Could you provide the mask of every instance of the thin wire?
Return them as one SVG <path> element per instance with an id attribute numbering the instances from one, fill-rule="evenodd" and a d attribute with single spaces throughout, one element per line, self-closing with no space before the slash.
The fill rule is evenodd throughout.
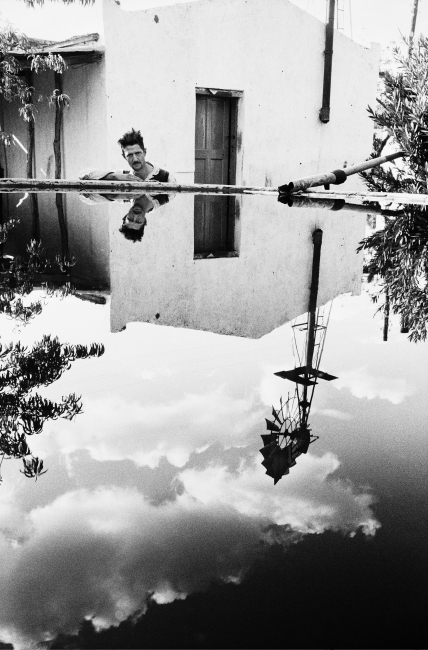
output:
<path id="1" fill-rule="evenodd" d="M 292 343 L 293 354 L 294 360 L 296 357 L 295 353 L 296 351 L 297 355 L 299 363 L 299 368 L 302 364 L 297 344 L 296 333 L 295 334 L 296 329 L 295 326 L 292 327 L 293 331 L 293 337 L 294 339 Z"/>
<path id="2" fill-rule="evenodd" d="M 298 390 L 296 387 L 294 398 L 291 400 L 293 405 L 292 409 L 290 409 L 290 418 L 291 418 L 293 422 L 297 420 L 296 416 L 299 410 L 299 400 L 300 402 Z"/>
<path id="3" fill-rule="evenodd" d="M 330 319 L 331 312 L 332 310 L 333 300 L 331 300 L 327 308 L 327 320 L 324 326 L 325 327 L 322 340 L 322 345 L 320 346 L 319 355 L 319 359 L 317 369 L 319 369 L 319 362 L 320 364 L 322 354 L 323 354 L 327 331 Z M 324 317 L 324 312 L 323 314 L 323 319 Z"/>

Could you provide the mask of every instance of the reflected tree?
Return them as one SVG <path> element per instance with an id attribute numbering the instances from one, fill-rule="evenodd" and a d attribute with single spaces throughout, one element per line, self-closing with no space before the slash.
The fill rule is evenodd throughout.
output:
<path id="1" fill-rule="evenodd" d="M 74 394 L 62 397 L 61 402 L 54 402 L 41 396 L 36 389 L 42 386 L 48 386 L 60 378 L 63 373 L 75 360 L 101 356 L 105 351 L 102 345 L 92 344 L 88 347 L 80 345 L 73 346 L 61 344 L 57 338 L 45 336 L 29 350 L 18 343 L 0 347 L 0 468 L 4 459 L 13 458 L 22 459 L 26 476 L 36 478 L 45 472 L 42 461 L 31 453 L 27 437 L 41 432 L 46 422 L 60 418 L 71 420 L 82 411 L 81 399 Z M 61 90 L 60 75 L 66 68 L 63 57 L 53 54 L 39 54 L 31 40 L 10 25 L 0 25 L 0 99 L 10 102 L 18 101 L 20 115 L 28 124 L 28 134 L 27 177 L 33 177 L 34 125 L 37 109 L 36 104 L 43 98 L 36 94 L 32 82 L 32 73 L 53 70 L 57 87 L 49 101 L 56 106 L 55 143 L 59 140 L 62 112 L 69 99 Z M 24 305 L 23 298 L 28 295 L 38 286 L 43 287 L 48 295 L 64 296 L 75 292 L 70 284 L 63 282 L 63 277 L 52 282 L 46 281 L 46 277 L 53 279 L 56 266 L 61 274 L 65 274 L 75 261 L 69 254 L 62 227 L 61 233 L 63 248 L 62 255 L 57 255 L 54 263 L 45 258 L 38 227 L 38 215 L 37 196 L 31 195 L 35 227 L 33 238 L 27 246 L 25 255 L 14 258 L 0 253 L 0 311 L 21 323 L 26 323 L 42 311 L 42 300 L 36 300 Z M 12 231 L 20 221 L 12 219 L 0 224 L 0 247 Z M 31 68 L 24 71 L 22 62 L 15 55 L 17 50 L 26 53 Z M 9 145 L 13 143 L 13 137 L 0 128 L 0 144 Z M 28 6 L 43 5 L 43 0 L 24 0 Z M 91 4 L 91 0 L 80 0 L 81 4 Z M 61 152 L 55 150 L 56 160 Z"/>
<path id="2" fill-rule="evenodd" d="M 27 124 L 27 149 L 26 172 L 27 178 L 34 178 L 35 172 L 35 121 L 37 112 L 37 103 L 43 100 L 43 95 L 35 92 L 33 81 L 34 73 L 53 71 L 56 76 L 55 80 L 63 73 L 66 68 L 65 60 L 58 54 L 46 53 L 38 53 L 37 48 L 37 42 L 30 39 L 9 24 L 0 24 L 0 99 L 10 102 L 18 102 L 20 115 Z M 31 193 L 30 200 L 32 205 L 33 223 L 33 236 L 35 240 L 40 240 L 40 232 L 38 198 L 37 193 Z M 2 124 L 0 131 L 0 142 L 5 147 L 15 143 L 13 134 L 5 132 Z M 23 52 L 26 56 L 26 60 L 21 57 Z"/>
<path id="3" fill-rule="evenodd" d="M 60 402 L 54 402 L 41 396 L 36 389 L 42 386 L 48 386 L 59 379 L 75 360 L 102 356 L 105 347 L 94 343 L 89 346 L 61 344 L 57 338 L 46 335 L 29 350 L 18 343 L 0 347 L 0 470 L 4 458 L 22 459 L 24 467 L 23 472 L 26 476 L 35 478 L 44 473 L 42 461 L 32 454 L 26 437 L 42 432 L 45 422 L 61 418 L 71 420 L 83 410 L 80 399 L 74 393 L 64 397 Z M 27 246 L 26 255 L 16 257 L 0 256 L 0 312 L 21 324 L 26 324 L 42 311 L 43 299 L 36 299 L 27 304 L 22 300 L 38 287 L 42 287 L 47 295 L 65 296 L 76 292 L 69 282 L 64 283 L 64 275 L 54 275 L 56 269 L 65 274 L 71 262 L 65 262 L 63 256 L 58 254 L 53 263 L 46 258 L 40 242 L 33 240 Z M 11 220 L 0 226 L 0 236 L 3 242 L 18 222 Z M 57 282 L 48 281 L 53 278 Z"/>
<path id="4" fill-rule="evenodd" d="M 377 191 L 412 193 L 427 193 L 428 175 L 428 38 L 423 37 L 414 42 L 410 52 L 394 48 L 393 53 L 398 71 L 385 71 L 376 110 L 368 109 L 378 131 L 374 139 L 373 157 L 380 155 L 386 144 L 390 143 L 407 152 L 406 160 L 386 169 L 380 166 L 361 174 L 370 190 Z M 428 215 L 426 207 L 404 206 L 404 210 L 393 217 L 385 217 L 385 227 L 364 239 L 357 250 L 367 251 L 370 256 L 367 267 L 370 279 L 376 276 L 380 279 L 380 291 L 372 298 L 382 303 L 379 309 L 387 314 L 390 309 L 401 316 L 403 331 L 408 331 L 410 340 L 416 342 L 425 340 L 427 336 L 428 306 Z M 383 301 L 379 301 L 381 294 L 385 295 Z"/>
<path id="5" fill-rule="evenodd" d="M 44 473 L 43 461 L 32 454 L 27 440 L 28 436 L 40 433 L 46 422 L 60 418 L 71 420 L 82 411 L 82 405 L 79 397 L 74 394 L 64 395 L 59 403 L 45 398 L 35 391 L 42 386 L 49 386 L 60 378 L 65 370 L 69 369 L 74 361 L 91 357 L 100 357 L 104 352 L 104 346 L 94 343 L 89 346 L 61 344 L 58 339 L 46 335 L 30 349 L 18 343 L 0 347 L 0 468 L 4 459 L 22 459 L 24 467 L 23 472 L 26 476 L 35 478 Z"/>
<path id="6" fill-rule="evenodd" d="M 5 255 L 0 257 L 0 311 L 24 325 L 42 311 L 43 300 L 39 299 L 34 300 L 29 304 L 24 304 L 23 298 L 29 295 L 37 287 L 44 289 L 47 295 L 63 297 L 74 294 L 75 290 L 69 282 L 64 282 L 65 276 L 68 270 L 75 262 L 74 258 L 65 259 L 62 255 L 58 254 L 53 262 L 44 256 L 44 250 L 41 243 L 32 239 L 26 248 L 26 255 L 14 257 Z M 0 226 L 0 243 L 4 243 L 10 232 L 18 225 L 19 221 L 13 219 Z M 59 275 L 55 275 L 55 271 L 59 271 Z"/>

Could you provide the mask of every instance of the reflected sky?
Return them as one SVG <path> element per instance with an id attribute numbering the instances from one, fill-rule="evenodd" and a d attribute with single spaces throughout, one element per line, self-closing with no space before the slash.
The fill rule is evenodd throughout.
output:
<path id="1" fill-rule="evenodd" d="M 0 614 L 0 639 L 25 649 L 30 642 L 76 633 L 83 619 L 91 619 L 98 631 L 116 625 L 155 602 L 161 605 L 160 619 L 178 602 L 191 609 L 203 594 L 212 594 L 213 583 L 236 588 L 244 608 L 256 566 L 271 565 L 279 548 L 295 559 L 313 543 L 312 556 L 325 559 L 322 543 L 346 546 L 349 566 L 363 538 L 367 549 L 404 548 L 411 538 L 412 552 L 401 559 L 410 575 L 416 562 L 424 572 L 423 520 L 426 515 L 426 396 L 428 387 L 428 345 L 410 344 L 393 317 L 388 342 L 382 342 L 383 322 L 364 287 L 358 296 L 331 285 L 341 259 L 328 240 L 343 241 L 350 227 L 356 238 L 366 219 L 357 214 L 353 224 L 323 211 L 294 211 L 269 201 L 269 219 L 260 219 L 263 197 L 241 206 L 238 257 L 195 258 L 191 228 L 193 217 L 174 225 L 192 197 L 179 197 L 147 217 L 147 229 L 141 242 L 127 241 L 118 232 L 124 207 L 116 206 L 110 220 L 112 292 L 104 306 L 73 298 L 47 300 L 42 313 L 25 328 L 1 317 L 1 341 L 20 340 L 27 345 L 49 332 L 70 343 L 104 343 L 106 351 L 103 357 L 75 364 L 58 382 L 40 391 L 55 400 L 70 392 L 81 394 L 85 411 L 72 422 L 58 420 L 47 424 L 42 434 L 31 437 L 32 451 L 43 459 L 49 472 L 34 483 L 20 474 L 18 460 L 3 463 L 0 493 L 1 531 L 0 570 L 3 598 Z M 298 305 L 307 302 L 310 249 L 300 248 L 301 265 L 280 266 L 280 252 L 296 246 L 296 230 L 305 242 L 315 224 L 324 228 L 320 293 L 333 301 L 321 367 L 339 379 L 317 385 L 310 418 L 311 427 L 319 439 L 276 486 L 264 473 L 259 452 L 265 419 L 291 385 L 272 373 L 294 367 L 291 319 L 279 298 L 282 286 L 284 303 L 293 302 L 293 318 L 303 314 Z M 227 278 L 228 270 L 243 294 L 235 327 L 239 336 L 209 332 L 203 309 L 200 331 L 195 327 L 198 301 L 189 301 L 192 290 L 204 291 L 203 304 L 208 306 L 213 277 Z M 173 302 L 177 284 L 167 290 L 166 270 L 173 256 L 182 266 L 180 280 L 193 321 L 175 328 L 176 306 L 172 305 L 170 320 L 144 318 L 145 301 Z M 111 332 L 112 308 L 117 309 L 117 300 L 133 316 L 122 332 Z M 256 271 L 273 263 L 280 277 L 269 283 L 264 275 L 264 303 L 255 295 L 259 280 Z M 354 262 L 344 265 L 341 281 L 355 288 Z M 263 319 L 263 303 L 283 321 L 281 325 Z M 300 591 L 295 585 L 294 597 L 303 603 L 307 595 L 304 580 Z M 223 310 L 229 312 L 228 285 L 224 284 Z M 217 288 L 210 297 L 219 314 Z M 150 267 L 150 283 L 141 271 Z M 266 590 L 261 573 L 257 588 Z M 257 329 L 261 317 L 265 331 Z"/>

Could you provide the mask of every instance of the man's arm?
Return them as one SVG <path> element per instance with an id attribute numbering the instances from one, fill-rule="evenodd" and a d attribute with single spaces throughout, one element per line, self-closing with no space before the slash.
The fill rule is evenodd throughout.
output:
<path id="1" fill-rule="evenodd" d="M 177 184 L 177 180 L 176 179 L 171 172 L 168 172 L 168 180 L 167 182 L 171 184 Z"/>
<path id="2" fill-rule="evenodd" d="M 130 173 L 124 172 L 111 172 L 101 179 L 103 180 L 123 181 L 134 182 L 145 182 L 137 176 Z"/>
<path id="3" fill-rule="evenodd" d="M 114 171 L 103 169 L 92 168 L 88 168 L 79 172 L 79 180 L 105 180 L 137 182 L 143 182 L 140 178 L 130 173 L 121 171 Z"/>

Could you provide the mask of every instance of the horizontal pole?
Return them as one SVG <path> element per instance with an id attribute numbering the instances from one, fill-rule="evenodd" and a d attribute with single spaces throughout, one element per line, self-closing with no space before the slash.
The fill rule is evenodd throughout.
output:
<path id="1" fill-rule="evenodd" d="M 144 192 L 155 194 L 170 194 L 181 192 L 196 194 L 219 194 L 234 195 L 245 194 L 278 195 L 278 188 L 268 187 L 252 187 L 242 186 L 198 184 L 182 185 L 177 184 L 111 181 L 69 181 L 61 180 L 15 179 L 0 179 L 0 192 L 7 193 L 59 192 L 94 193 L 135 196 Z M 428 205 L 428 194 L 418 194 L 379 192 L 348 192 L 329 190 L 317 190 L 312 188 L 307 191 L 291 196 L 294 202 L 299 197 L 307 197 L 314 200 L 329 200 L 342 199 L 351 204 L 362 204 L 366 202 L 387 202 L 401 204 Z"/>
<path id="2" fill-rule="evenodd" d="M 0 192 L 69 192 L 116 194 L 150 192 L 167 194 L 176 193 L 223 194 L 229 195 L 277 193 L 292 193 L 313 187 L 336 183 L 338 170 L 330 172 L 310 177 L 298 179 L 278 188 L 273 187 L 203 184 L 177 184 L 135 181 L 80 180 L 11 178 L 0 179 Z M 403 151 L 372 159 L 338 171 L 345 177 L 376 166 L 403 156 Z"/>
<path id="3" fill-rule="evenodd" d="M 394 203 L 398 205 L 417 205 L 428 206 L 428 194 L 393 193 L 391 192 L 344 192 L 327 190 L 325 191 L 310 190 L 297 195 L 316 200 L 320 199 L 325 200 L 343 199 L 346 203 L 364 204 L 365 202 L 388 203 Z"/>
<path id="4" fill-rule="evenodd" d="M 326 199 L 321 195 L 326 193 L 319 192 L 320 196 L 310 197 L 306 194 L 297 194 L 289 196 L 281 195 L 278 200 L 282 203 L 284 203 L 293 208 L 306 208 L 330 210 L 335 212 L 340 211 L 344 212 L 363 213 L 367 215 L 373 215 L 396 216 L 403 213 L 402 211 L 385 209 L 378 205 L 364 205 L 360 203 L 348 203 L 342 198 L 331 198 L 329 195 Z"/>
<path id="5" fill-rule="evenodd" d="M 344 168 L 343 170 L 347 176 L 369 169 L 405 156 L 407 152 L 403 151 L 398 152 L 394 153 L 367 160 L 361 163 Z"/>
<path id="6" fill-rule="evenodd" d="M 292 193 L 306 190 L 313 187 L 335 184 L 340 184 L 344 182 L 348 176 L 367 170 L 407 155 L 403 150 L 395 153 L 367 160 L 361 163 L 338 170 L 301 178 L 279 187 L 280 193 Z"/>
<path id="7" fill-rule="evenodd" d="M 176 184 L 153 182 L 111 181 L 64 180 L 26 179 L 6 178 L 8 179 L 0 179 L 0 192 L 68 192 L 114 194 L 131 194 L 136 195 L 146 192 L 154 194 L 188 193 L 237 195 L 238 194 L 277 194 L 279 190 L 275 187 L 255 187 L 228 185 L 200 184 Z"/>

